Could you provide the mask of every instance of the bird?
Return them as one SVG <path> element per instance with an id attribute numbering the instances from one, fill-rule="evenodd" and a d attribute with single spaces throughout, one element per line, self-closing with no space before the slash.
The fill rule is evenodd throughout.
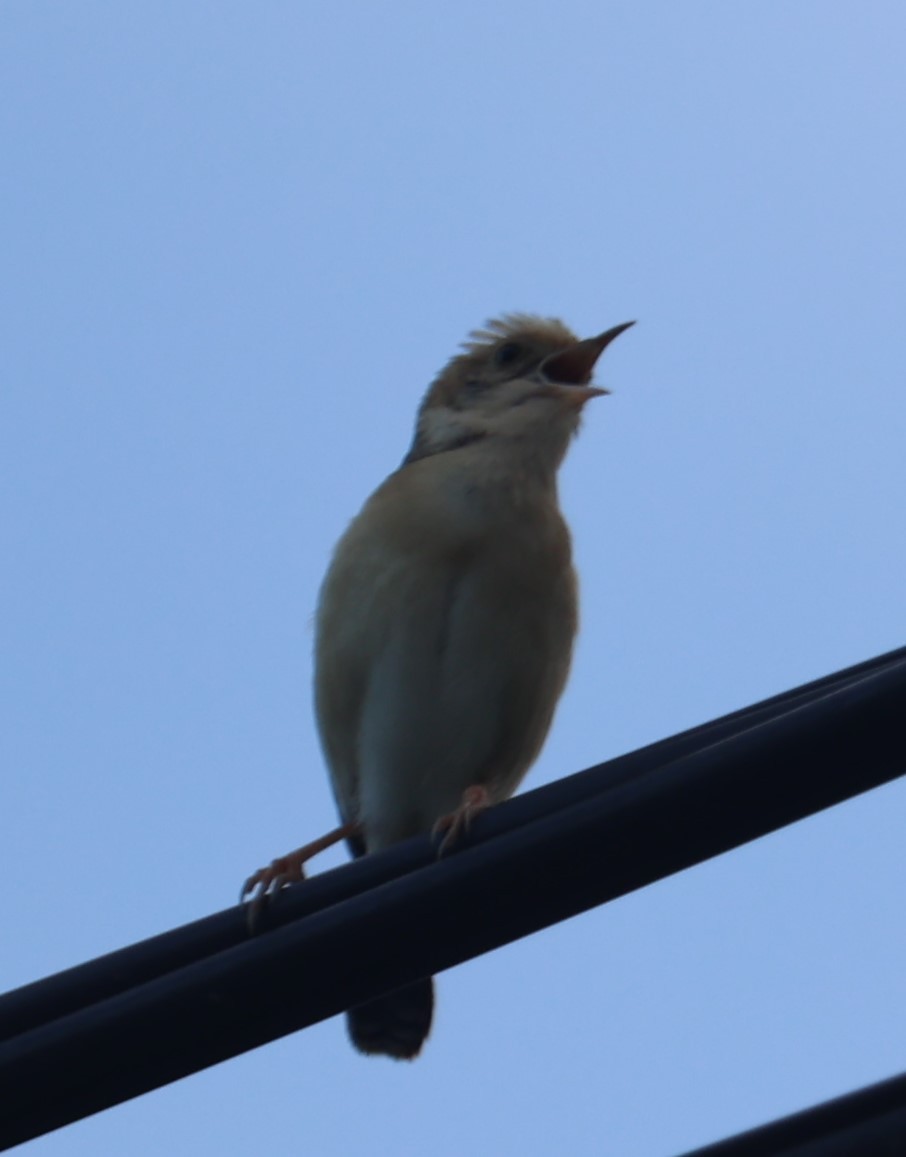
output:
<path id="1" fill-rule="evenodd" d="M 512 795 L 542 749 L 569 672 L 578 623 L 577 579 L 571 557 L 571 535 L 558 504 L 557 476 L 588 401 L 611 392 L 591 382 L 596 363 L 607 346 L 634 323 L 623 323 L 582 341 L 559 319 L 511 312 L 474 331 L 431 383 L 418 409 L 412 444 L 401 464 L 371 495 L 339 540 L 321 587 L 315 620 L 314 708 L 320 740 L 341 822 L 339 827 L 251 875 L 242 890 L 256 908 L 287 884 L 304 879 L 304 864 L 314 853 L 345 839 L 354 857 L 376 852 L 418 834 L 435 833 L 441 854 L 454 851 L 478 814 Z M 360 1052 L 413 1060 L 430 1034 L 434 1005 L 433 979 L 429 977 L 347 1011 L 349 1035 Z"/>

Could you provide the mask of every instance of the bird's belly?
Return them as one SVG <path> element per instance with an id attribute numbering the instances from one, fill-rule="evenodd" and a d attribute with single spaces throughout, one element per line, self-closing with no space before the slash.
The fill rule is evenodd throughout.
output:
<path id="1" fill-rule="evenodd" d="M 519 599 L 487 582 L 480 571 L 464 575 L 455 585 L 409 591 L 387 631 L 385 647 L 370 673 L 359 733 L 359 810 L 369 851 L 431 829 L 438 818 L 456 808 L 466 787 L 482 783 L 495 801 L 511 795 L 541 747 L 568 670 L 575 615 L 572 586 L 548 592 L 542 601 Z"/>

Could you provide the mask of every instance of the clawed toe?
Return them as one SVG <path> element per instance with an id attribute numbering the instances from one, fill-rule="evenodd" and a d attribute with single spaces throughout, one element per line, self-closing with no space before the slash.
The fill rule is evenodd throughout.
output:
<path id="1" fill-rule="evenodd" d="M 248 897 L 247 921 L 250 931 L 254 931 L 258 918 L 269 900 L 285 887 L 305 880 L 304 863 L 307 856 L 301 855 L 306 849 L 300 849 L 295 853 L 275 859 L 268 867 L 260 869 L 246 880 L 241 890 L 239 902 L 244 903 Z"/>
<path id="2" fill-rule="evenodd" d="M 253 900 L 275 893 L 288 884 L 305 880 L 304 863 L 294 855 L 277 858 L 266 868 L 259 869 L 245 881 L 240 893 L 239 902 L 241 903 L 254 893 Z"/>
<path id="3" fill-rule="evenodd" d="M 260 869 L 247 878 L 242 887 L 239 900 L 240 905 L 247 900 L 247 921 L 250 933 L 254 931 L 259 917 L 267 902 L 285 887 L 305 880 L 304 864 L 317 853 L 338 842 L 361 834 L 361 825 L 355 821 L 340 826 L 322 837 L 284 856 L 274 859 L 268 867 Z"/>
<path id="4" fill-rule="evenodd" d="M 472 821 L 476 816 L 493 804 L 485 787 L 478 785 L 474 785 L 467 788 L 464 792 L 459 806 L 452 812 L 440 817 L 436 822 L 432 830 L 432 835 L 436 837 L 444 833 L 438 849 L 439 858 L 454 848 L 461 839 L 468 834 Z"/>

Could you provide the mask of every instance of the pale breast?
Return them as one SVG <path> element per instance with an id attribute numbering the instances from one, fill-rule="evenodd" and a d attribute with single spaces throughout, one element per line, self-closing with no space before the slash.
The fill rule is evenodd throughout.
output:
<path id="1" fill-rule="evenodd" d="M 370 849 L 430 828 L 439 815 L 454 808 L 466 786 L 482 782 L 500 800 L 514 791 L 542 745 L 567 675 L 576 627 L 576 591 L 567 530 L 554 504 L 527 517 L 499 519 L 496 534 L 485 533 L 474 510 L 456 493 L 444 503 L 426 503 L 423 489 L 397 484 L 377 493 L 341 541 L 323 588 L 318 616 L 316 703 L 319 727 L 341 814 L 363 820 Z"/>

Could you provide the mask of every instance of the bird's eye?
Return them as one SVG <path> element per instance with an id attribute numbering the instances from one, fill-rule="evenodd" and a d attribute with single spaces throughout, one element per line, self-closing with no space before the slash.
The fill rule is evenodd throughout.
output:
<path id="1" fill-rule="evenodd" d="M 507 367 L 512 365 L 521 357 L 523 350 L 521 346 L 515 342 L 507 342 L 498 348 L 495 354 L 495 362 L 500 367 Z"/>

